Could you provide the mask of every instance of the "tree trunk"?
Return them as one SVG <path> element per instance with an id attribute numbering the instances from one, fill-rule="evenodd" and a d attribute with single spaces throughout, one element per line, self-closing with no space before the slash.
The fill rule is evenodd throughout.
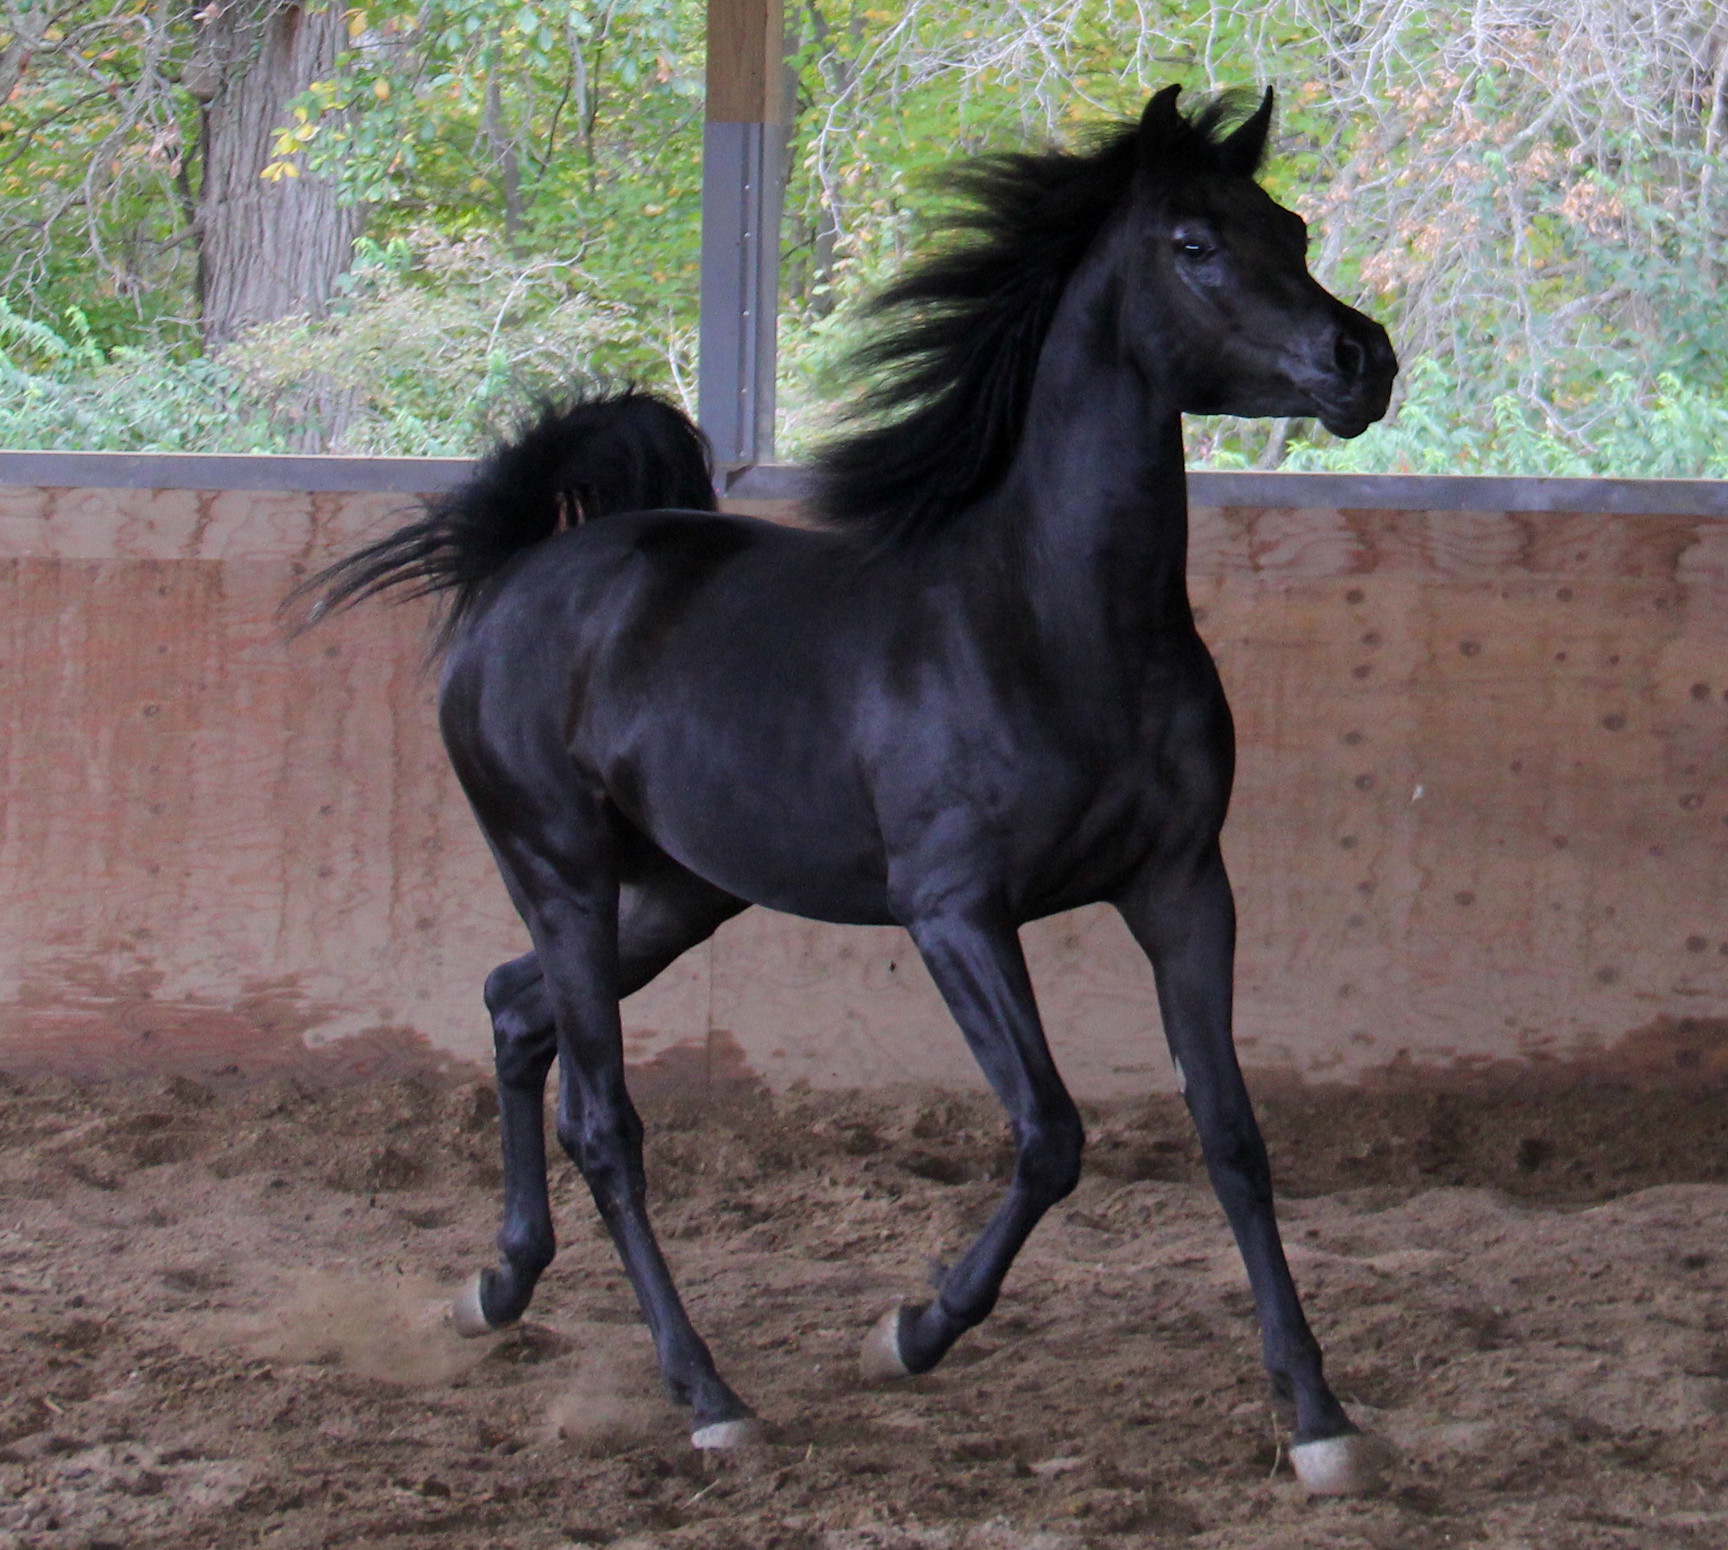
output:
<path id="1" fill-rule="evenodd" d="M 331 0 L 321 10 L 290 0 L 237 0 L 210 21 L 200 53 L 209 59 L 213 89 L 204 116 L 204 170 L 198 205 L 201 318 L 206 348 L 215 349 L 252 325 L 289 316 L 321 314 L 348 260 L 360 223 L 357 209 L 338 205 L 333 184 L 305 175 L 265 180 L 261 172 L 273 159 L 274 134 L 288 122 L 287 102 L 332 71 L 343 33 L 343 10 Z"/>

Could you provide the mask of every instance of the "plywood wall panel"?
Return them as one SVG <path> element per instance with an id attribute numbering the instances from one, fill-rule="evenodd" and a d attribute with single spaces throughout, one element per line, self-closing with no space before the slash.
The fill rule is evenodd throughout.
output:
<path id="1" fill-rule="evenodd" d="M 1195 513 L 1192 591 L 1236 708 L 1241 744 L 1238 795 L 1225 840 L 1240 900 L 1239 1032 L 1247 1065 L 1309 1079 L 1372 1080 L 1507 1061 L 1605 1068 L 1634 1049 L 1643 1071 L 1685 1078 L 1728 1042 L 1728 521 L 1693 517 L 1235 509 Z M 0 489 L 0 939 L 0 1066 L 127 1070 L 292 1065 L 312 1048 L 484 1059 L 489 1039 L 477 992 L 485 970 L 526 945 L 438 746 L 418 609 L 363 608 L 290 641 L 275 607 L 300 573 L 396 519 L 402 496 Z M 689 1081 L 750 1073 L 776 1084 L 976 1083 L 969 1059 L 903 932 L 836 928 L 750 911 L 627 1005 L 627 1052 L 638 1066 Z M 1024 939 L 1054 1046 L 1078 1091 L 1107 1095 L 1169 1086 L 1149 972 L 1114 914 L 1099 908 L 1028 927 Z"/>

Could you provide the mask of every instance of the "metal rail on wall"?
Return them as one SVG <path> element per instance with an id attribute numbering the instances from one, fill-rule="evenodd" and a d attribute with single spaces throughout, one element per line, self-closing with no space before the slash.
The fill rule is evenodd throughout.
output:
<path id="1" fill-rule="evenodd" d="M 1189 503 L 1198 507 L 1274 510 L 1401 511 L 1460 511 L 1728 517 L 1728 481 L 1697 479 L 1636 479 L 1198 471 L 1189 473 Z M 471 458 L 31 451 L 0 451 L 0 487 L 51 489 L 129 489 L 430 495 L 460 483 L 475 466 Z M 732 502 L 754 506 L 795 508 L 807 495 L 808 472 L 796 464 L 735 465 L 725 493 Z"/>

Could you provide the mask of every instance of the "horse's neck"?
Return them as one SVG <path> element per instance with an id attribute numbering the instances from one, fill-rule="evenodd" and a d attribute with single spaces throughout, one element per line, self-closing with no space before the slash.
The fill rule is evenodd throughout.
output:
<path id="1" fill-rule="evenodd" d="M 1001 514 L 1021 552 L 1020 574 L 1044 632 L 1072 639 L 1077 631 L 1092 638 L 1096 649 L 1140 652 L 1148 639 L 1191 626 L 1186 589 L 1187 508 L 1180 414 L 1158 388 L 1113 354 L 1107 328 L 1087 320 L 1098 314 L 1078 299 L 1073 326 L 1064 334 L 1053 328 L 1034 386 L 1024 436 L 1008 486 L 1014 494 Z"/>

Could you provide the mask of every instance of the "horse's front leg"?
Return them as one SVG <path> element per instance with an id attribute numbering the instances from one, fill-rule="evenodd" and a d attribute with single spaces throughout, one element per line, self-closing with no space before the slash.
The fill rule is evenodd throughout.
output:
<path id="1" fill-rule="evenodd" d="M 1276 1395 L 1294 1403 L 1296 1422 L 1290 1460 L 1310 1492 L 1348 1495 L 1379 1488 L 1374 1446 L 1360 1434 L 1324 1379 L 1321 1350 L 1305 1319 L 1279 1236 L 1267 1152 L 1238 1063 L 1232 1033 L 1234 905 L 1221 855 L 1214 844 L 1193 859 L 1151 861 L 1115 903 L 1153 965 L 1162 1017 L 1181 1089 L 1199 1135 L 1208 1172 L 1244 1259 L 1260 1326 L 1264 1358 Z"/>
<path id="2" fill-rule="evenodd" d="M 943 1276 L 936 1298 L 927 1305 L 899 1308 L 884 1316 L 865 1343 L 860 1363 L 867 1379 L 880 1380 L 924 1372 L 934 1367 L 962 1334 L 983 1320 L 993 1308 L 1013 1259 L 1046 1211 L 1075 1188 L 1080 1171 L 1084 1135 L 1079 1115 L 1050 1057 L 1014 924 L 1003 912 L 980 908 L 911 919 L 908 928 L 974 1055 L 1010 1116 L 1016 1148 L 1014 1174 L 1003 1201 L 979 1237 Z"/>

